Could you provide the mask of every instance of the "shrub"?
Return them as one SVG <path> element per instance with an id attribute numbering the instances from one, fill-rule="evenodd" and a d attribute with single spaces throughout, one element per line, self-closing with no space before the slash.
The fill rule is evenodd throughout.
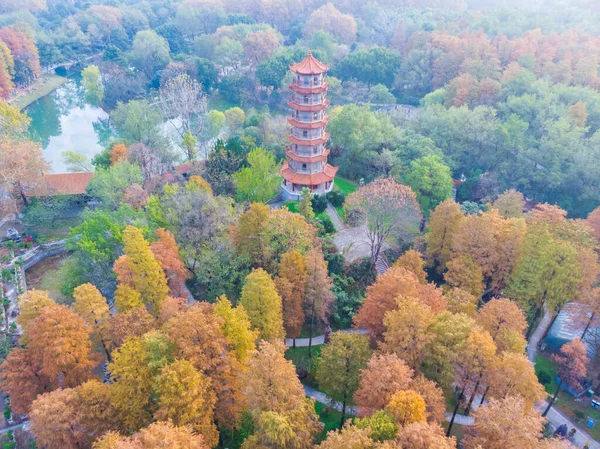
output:
<path id="1" fill-rule="evenodd" d="M 328 217 L 324 217 L 320 220 L 324 228 L 324 230 L 326 234 L 330 234 L 335 233 L 336 229 L 331 219 L 327 216 Z"/>
<path id="2" fill-rule="evenodd" d="M 317 214 L 324 212 L 326 210 L 328 201 L 326 196 L 320 195 L 315 195 L 312 200 L 311 203 L 314 212 Z"/>
<path id="3" fill-rule="evenodd" d="M 586 417 L 586 413 L 584 411 L 580 410 L 574 410 L 574 416 L 579 419 L 584 419 Z"/>
<path id="4" fill-rule="evenodd" d="M 327 192 L 326 196 L 330 203 L 335 207 L 341 207 L 344 203 L 346 196 L 343 192 L 337 191 L 332 191 L 328 193 Z"/>
<path id="5" fill-rule="evenodd" d="M 546 370 L 540 370 L 537 374 L 538 379 L 540 383 L 544 385 L 548 385 L 551 382 L 552 378 L 550 373 Z"/>

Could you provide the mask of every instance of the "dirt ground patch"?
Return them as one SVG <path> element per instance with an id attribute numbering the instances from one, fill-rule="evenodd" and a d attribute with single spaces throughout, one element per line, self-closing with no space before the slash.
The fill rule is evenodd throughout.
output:
<path id="1" fill-rule="evenodd" d="M 38 289 L 48 291 L 52 298 L 60 302 L 64 299 L 60 292 L 60 281 L 59 270 L 70 254 L 68 253 L 65 253 L 49 257 L 36 264 L 26 271 L 26 281 L 28 289 Z"/>

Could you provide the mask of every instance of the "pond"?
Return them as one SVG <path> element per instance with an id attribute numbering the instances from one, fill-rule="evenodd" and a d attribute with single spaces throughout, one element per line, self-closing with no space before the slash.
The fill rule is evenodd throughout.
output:
<path id="1" fill-rule="evenodd" d="M 100 153 L 108 143 L 113 133 L 110 127 L 107 113 L 99 107 L 89 104 L 86 100 L 79 72 L 69 76 L 69 81 L 48 95 L 36 101 L 26 108 L 25 112 L 31 117 L 30 133 L 33 139 L 41 143 L 47 160 L 51 165 L 51 171 L 55 173 L 68 172 L 62 158 L 62 152 L 71 151 L 87 155 L 91 159 L 96 154 Z"/>

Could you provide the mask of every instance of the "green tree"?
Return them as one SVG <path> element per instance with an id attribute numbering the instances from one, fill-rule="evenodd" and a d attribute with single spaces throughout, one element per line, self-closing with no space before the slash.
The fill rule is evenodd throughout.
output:
<path id="1" fill-rule="evenodd" d="M 308 188 L 304 187 L 301 192 L 301 197 L 298 209 L 300 214 L 304 216 L 306 220 L 310 222 L 314 220 L 315 216 L 312 206 L 312 201 L 314 196 Z"/>
<path id="2" fill-rule="evenodd" d="M 141 71 L 151 80 L 156 72 L 166 66 L 170 60 L 170 50 L 168 42 L 154 31 L 150 30 L 145 30 L 137 33 L 133 41 L 133 46 L 129 55 L 129 59 L 135 68 Z"/>
<path id="3" fill-rule="evenodd" d="M 111 112 L 111 118 L 118 132 L 120 137 L 132 143 L 140 142 L 147 146 L 152 147 L 159 141 L 161 136 L 160 127 L 163 123 L 163 119 L 156 107 L 151 107 L 147 100 L 134 100 L 127 103 L 118 103 L 116 108 Z"/>
<path id="4" fill-rule="evenodd" d="M 216 110 L 210 110 L 207 115 L 210 136 L 213 138 L 218 136 L 221 132 L 226 122 L 226 117 L 224 113 L 220 111 Z"/>
<path id="5" fill-rule="evenodd" d="M 406 182 L 414 191 L 424 213 L 427 214 L 441 202 L 452 197 L 452 193 L 453 183 L 451 175 L 450 168 L 444 164 L 439 156 L 435 155 L 428 155 L 413 161 L 405 177 Z"/>
<path id="6" fill-rule="evenodd" d="M 368 336 L 357 334 L 352 334 L 337 332 L 331 335 L 330 342 L 322 350 L 317 362 L 316 379 L 320 387 L 333 399 L 342 403 L 340 427 L 344 425 L 347 404 L 352 404 L 354 393 L 358 390 L 360 379 L 360 371 L 366 368 L 371 355 Z"/>
<path id="7" fill-rule="evenodd" d="M 88 65 L 82 72 L 82 82 L 85 90 L 86 98 L 89 102 L 96 105 L 102 102 L 104 95 L 104 88 L 102 84 L 100 69 L 95 65 Z"/>
<path id="8" fill-rule="evenodd" d="M 247 157 L 249 166 L 243 168 L 234 174 L 233 178 L 236 189 L 236 199 L 239 201 L 264 202 L 274 197 L 277 191 L 281 181 L 278 171 L 278 167 L 273 153 L 263 148 L 256 148 L 249 153 Z"/>
<path id="9" fill-rule="evenodd" d="M 98 169 L 93 177 L 89 182 L 86 190 L 89 195 L 96 198 L 100 201 L 102 208 L 109 210 L 117 210 L 122 203 L 123 196 L 126 189 L 133 183 L 142 184 L 142 175 L 139 166 L 124 161 L 116 164 L 106 169 Z"/>
<path id="10" fill-rule="evenodd" d="M 350 79 L 355 79 L 371 86 L 377 84 L 381 84 L 389 88 L 392 87 L 396 73 L 400 67 L 401 61 L 401 55 L 393 50 L 389 50 L 383 47 L 374 46 L 366 50 L 360 50 L 352 52 L 348 57 L 339 63 L 336 72 L 338 77 L 343 81 Z"/>

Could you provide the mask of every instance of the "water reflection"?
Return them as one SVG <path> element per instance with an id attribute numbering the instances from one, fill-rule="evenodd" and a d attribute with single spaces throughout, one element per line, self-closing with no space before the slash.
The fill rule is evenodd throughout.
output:
<path id="1" fill-rule="evenodd" d="M 33 139 L 41 142 L 46 158 L 51 164 L 52 171 L 58 173 L 67 171 L 60 154 L 65 151 L 73 151 L 87 155 L 90 159 L 96 154 L 101 152 L 112 136 L 107 113 L 100 108 L 87 103 L 80 81 L 80 77 L 76 76 L 47 96 L 33 103 L 25 110 L 31 118 L 30 132 Z"/>

